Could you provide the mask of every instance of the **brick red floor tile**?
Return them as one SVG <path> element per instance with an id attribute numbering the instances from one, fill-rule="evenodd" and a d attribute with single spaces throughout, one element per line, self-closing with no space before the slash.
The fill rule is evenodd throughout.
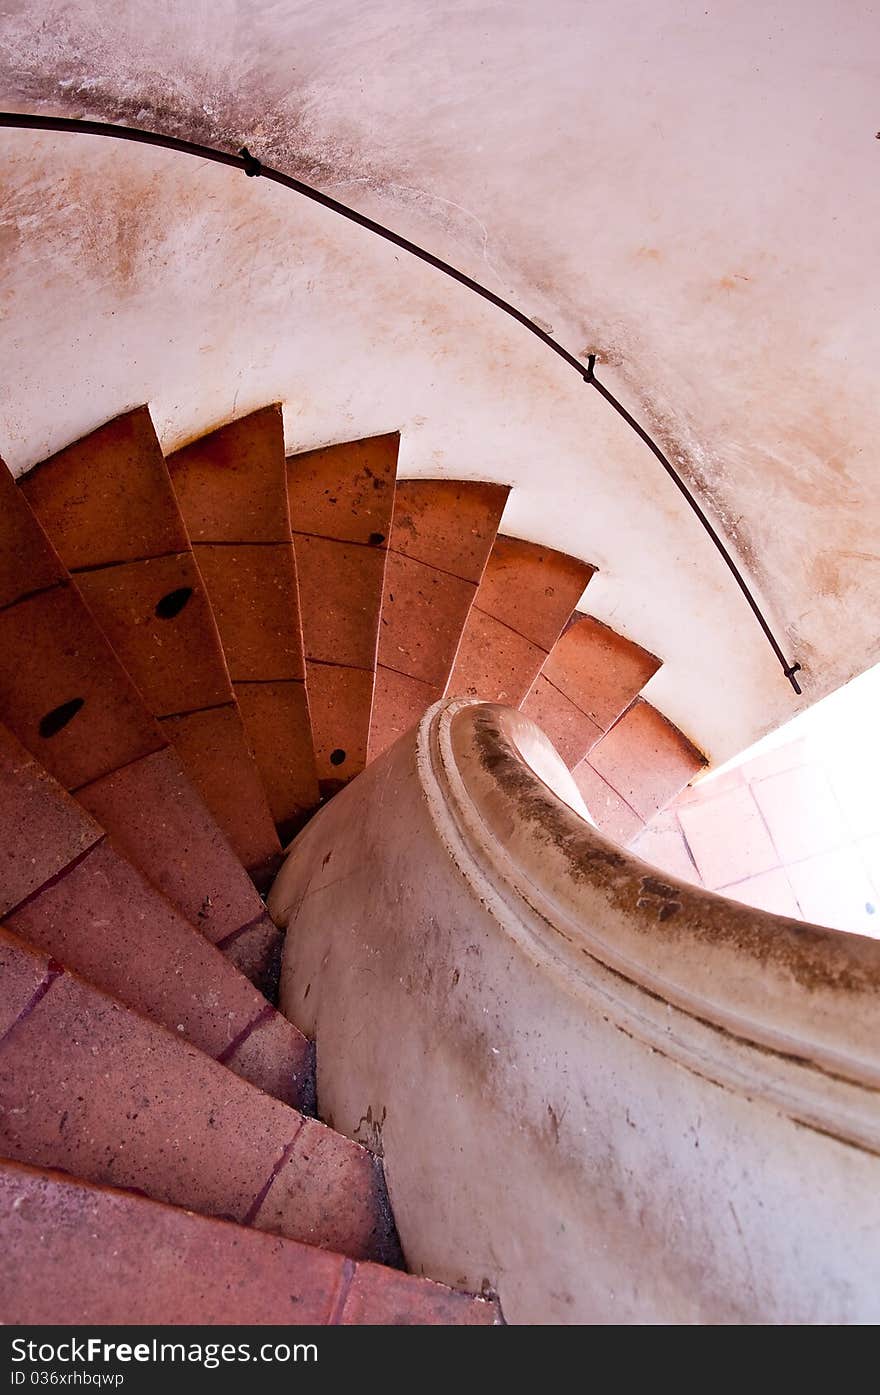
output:
<path id="1" fill-rule="evenodd" d="M 21 487 L 69 570 L 84 566 L 100 566 L 187 550 L 186 532 L 169 485 L 167 472 L 147 406 L 141 406 L 110 421 L 37 466 L 21 479 Z"/>
<path id="2" fill-rule="evenodd" d="M 207 812 L 235 856 L 256 880 L 265 867 L 272 865 L 281 851 L 268 798 L 245 726 L 240 703 L 236 701 L 219 707 L 188 712 L 162 719 L 160 728 L 174 749 L 177 765 L 183 767 L 193 787 L 205 806 L 203 813 L 195 815 L 197 825 L 207 827 Z"/>
<path id="3" fill-rule="evenodd" d="M 255 682 L 236 683 L 236 695 L 247 735 L 262 779 L 271 812 L 283 841 L 305 813 L 317 806 L 319 795 L 310 707 L 305 683 L 301 681 Z"/>
<path id="4" fill-rule="evenodd" d="M 192 543 L 284 543 L 290 541 L 286 478 L 283 463 L 284 449 L 281 405 L 272 404 L 234 421 L 202 437 L 170 455 L 167 464 Z"/>
<path id="5" fill-rule="evenodd" d="M 333 664 L 309 663 L 306 668 L 317 773 L 322 790 L 329 793 L 338 788 L 362 770 L 366 764 L 375 677 L 374 671 Z"/>
<path id="6" fill-rule="evenodd" d="M 184 916 L 213 942 L 223 939 L 261 914 L 264 906 L 242 865 L 237 861 L 186 776 L 174 750 L 166 748 L 142 760 L 126 766 L 78 792 L 77 799 L 110 834 L 115 846 L 137 865 Z"/>
<path id="7" fill-rule="evenodd" d="M 301 679 L 305 677 L 296 567 L 292 543 L 268 545 L 200 545 L 197 549 L 198 567 L 204 578 L 222 641 L 226 662 L 233 682 Z"/>
<path id="8" fill-rule="evenodd" d="M 74 799 L 67 795 L 6 728 L 0 725 L 0 916 L 27 898 L 103 838 L 103 830 Z"/>
<path id="9" fill-rule="evenodd" d="M 304 650 L 307 659 L 364 668 L 375 667 L 386 555 L 384 547 L 373 548 L 330 539 L 294 534 L 294 540 L 300 591 Z"/>
<path id="10" fill-rule="evenodd" d="M 232 702 L 232 691 L 210 605 L 191 551 L 171 556 L 155 558 L 78 573 L 76 583 L 101 628 L 152 714 L 157 717 Z M 173 603 L 168 617 L 162 607 L 169 599 Z"/>

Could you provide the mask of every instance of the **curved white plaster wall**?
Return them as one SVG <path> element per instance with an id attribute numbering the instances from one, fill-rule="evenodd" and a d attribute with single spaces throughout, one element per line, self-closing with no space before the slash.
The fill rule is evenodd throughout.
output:
<path id="1" fill-rule="evenodd" d="M 880 1068 L 874 1020 L 880 973 L 880 945 L 756 912 L 670 880 L 601 838 L 530 770 L 519 753 L 546 740 L 535 726 L 507 708 L 456 701 L 438 705 L 320 813 L 294 843 L 269 899 L 273 916 L 288 927 L 281 990 L 282 1009 L 317 1043 L 319 1107 L 327 1122 L 381 1152 L 406 1259 L 418 1271 L 464 1287 L 497 1289 L 508 1322 L 857 1322 L 880 1317 Z"/>
<path id="2" fill-rule="evenodd" d="M 544 6 L 471 0 L 292 1 L 280 7 L 251 0 L 169 1 L 146 10 L 128 0 L 10 0 L 0 18 L 0 103 L 131 121 L 235 148 L 242 143 L 416 238 L 524 305 L 576 352 L 596 349 L 607 381 L 661 438 L 699 487 L 744 558 L 788 652 L 805 663 L 804 702 L 822 695 L 877 659 L 878 548 L 876 316 L 871 300 L 878 209 L 875 9 L 856 0 L 839 12 L 789 1 L 683 5 L 680 0 L 555 0 Z M 403 473 L 488 478 L 514 484 L 504 527 L 597 562 L 588 609 L 666 660 L 647 695 L 715 760 L 727 758 L 799 706 L 724 568 L 650 455 L 571 372 L 462 290 L 279 190 L 174 156 L 3 132 L 0 289 L 6 346 L 0 449 L 18 469 L 134 402 L 149 400 L 168 446 L 274 397 L 285 400 L 290 448 L 400 427 Z"/>

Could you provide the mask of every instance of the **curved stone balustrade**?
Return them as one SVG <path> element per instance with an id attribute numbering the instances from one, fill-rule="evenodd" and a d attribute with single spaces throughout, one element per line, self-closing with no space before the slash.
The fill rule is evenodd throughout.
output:
<path id="1" fill-rule="evenodd" d="M 585 820 L 569 776 L 539 729 L 517 712 L 496 705 L 454 701 L 438 705 L 324 809 L 294 843 L 269 900 L 274 918 L 288 925 L 281 1007 L 318 1045 L 320 1108 L 328 1123 L 381 1152 L 401 1239 L 411 1267 L 461 1287 L 497 1289 L 508 1322 L 857 1322 L 880 1318 L 880 1050 L 875 1029 L 880 944 L 767 915 L 670 880 L 603 839 Z"/>

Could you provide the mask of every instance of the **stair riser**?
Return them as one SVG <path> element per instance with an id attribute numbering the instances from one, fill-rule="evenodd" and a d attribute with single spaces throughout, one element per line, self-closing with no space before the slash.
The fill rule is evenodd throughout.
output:
<path id="1" fill-rule="evenodd" d="M 218 626 L 237 700 L 274 821 L 283 839 L 287 839 L 319 801 L 302 636 L 299 582 L 289 517 L 281 409 L 271 406 L 229 424 L 169 456 L 168 466 Z"/>
<path id="2" fill-rule="evenodd" d="M 236 705 L 216 625 L 176 501 L 162 453 L 146 407 L 117 418 L 36 467 L 20 481 L 20 487 L 67 565 L 121 664 L 132 679 L 148 711 L 156 718 L 203 714 L 210 721 L 213 713 L 223 711 L 229 760 L 237 767 L 241 782 L 234 792 L 222 778 L 227 752 L 208 740 L 189 743 L 183 757 L 187 770 L 227 838 L 246 865 L 260 865 L 280 850 Z"/>
<path id="3" fill-rule="evenodd" d="M 0 1166 L 0 1220 L 4 1236 L 4 1262 L 0 1276 L 0 1314 L 8 1324 L 164 1324 L 235 1325 L 420 1324 L 491 1325 L 501 1319 L 496 1305 L 390 1269 L 205 1218 L 118 1191 L 88 1185 L 50 1172 L 7 1164 Z"/>
<path id="4" fill-rule="evenodd" d="M 380 1170 L 370 1153 L 257 1090 L 174 1035 L 139 1016 L 28 948 L 8 932 L 0 932 L 0 957 L 5 987 L 0 1055 L 0 1151 L 12 1160 L 63 1170 L 90 1181 L 135 1189 L 153 1198 L 338 1251 L 357 1259 L 398 1260 L 397 1244 Z"/>

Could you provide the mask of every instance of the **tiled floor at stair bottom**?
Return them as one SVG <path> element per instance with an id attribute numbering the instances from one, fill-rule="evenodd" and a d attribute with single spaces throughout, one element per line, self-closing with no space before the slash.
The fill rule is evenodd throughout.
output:
<path id="1" fill-rule="evenodd" d="M 703 778 L 654 819 L 631 845 L 633 851 L 665 872 L 760 909 L 880 939 L 880 737 L 876 717 L 880 703 L 880 665 L 821 702 L 723 768 Z"/>

